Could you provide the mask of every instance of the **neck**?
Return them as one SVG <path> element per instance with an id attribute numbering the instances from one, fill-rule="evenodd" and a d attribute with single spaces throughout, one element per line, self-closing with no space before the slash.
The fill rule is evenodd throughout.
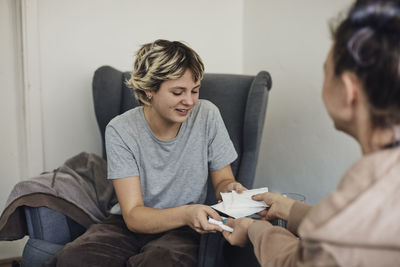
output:
<path id="1" fill-rule="evenodd" d="M 143 110 L 145 118 L 152 132 L 155 136 L 161 140 L 168 140 L 172 139 L 176 137 L 179 131 L 181 124 L 182 123 L 178 123 L 170 122 L 160 117 L 160 115 L 150 106 L 144 106 Z"/>
<path id="2" fill-rule="evenodd" d="M 373 129 L 368 130 L 364 131 L 365 134 L 361 136 L 359 140 L 362 150 L 363 154 L 368 154 L 378 150 L 380 150 L 391 143 L 399 140 L 399 136 L 396 136 L 396 131 L 400 131 L 400 125 L 394 125 L 393 127 Z"/>

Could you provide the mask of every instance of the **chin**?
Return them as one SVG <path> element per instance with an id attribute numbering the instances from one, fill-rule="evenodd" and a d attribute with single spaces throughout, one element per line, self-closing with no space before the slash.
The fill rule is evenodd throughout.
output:
<path id="1" fill-rule="evenodd" d="M 189 112 L 184 116 L 179 116 L 175 114 L 174 115 L 172 119 L 174 122 L 181 123 L 185 122 L 189 116 L 190 116 L 191 112 Z"/>
<path id="2" fill-rule="evenodd" d="M 188 114 L 187 116 L 178 118 L 175 120 L 174 121 L 178 123 L 182 123 L 186 121 L 188 117 Z"/>
<path id="3" fill-rule="evenodd" d="M 350 128 L 351 130 L 351 128 L 347 126 L 347 128 L 345 124 L 334 123 L 334 125 L 335 129 L 342 132 L 346 134 L 354 137 L 354 136 L 351 131 Z"/>
<path id="4" fill-rule="evenodd" d="M 343 125 L 340 124 L 336 122 L 334 122 L 334 128 L 339 131 L 345 132 L 344 129 Z"/>

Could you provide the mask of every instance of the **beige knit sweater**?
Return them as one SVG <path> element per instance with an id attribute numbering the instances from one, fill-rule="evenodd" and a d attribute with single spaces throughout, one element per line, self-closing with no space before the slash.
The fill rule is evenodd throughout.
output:
<path id="1" fill-rule="evenodd" d="M 342 179 L 336 190 L 320 203 L 314 207 L 301 203 L 296 203 L 292 208 L 288 222 L 290 231 L 263 221 L 254 222 L 249 229 L 249 237 L 254 246 L 255 253 L 262 266 L 400 266 L 400 148 L 379 151 L 365 156 L 352 166 Z M 290 232 L 299 233 L 300 239 Z"/>

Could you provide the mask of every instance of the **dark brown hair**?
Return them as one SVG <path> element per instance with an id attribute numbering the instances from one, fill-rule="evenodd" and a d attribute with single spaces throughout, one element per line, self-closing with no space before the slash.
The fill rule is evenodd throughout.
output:
<path id="1" fill-rule="evenodd" d="M 370 112 L 373 125 L 377 127 L 386 127 L 392 124 L 400 123 L 400 0 L 358 0 L 351 8 L 348 14 L 337 27 L 332 26 L 332 34 L 334 43 L 333 52 L 334 67 L 335 75 L 339 76 L 345 71 L 352 71 L 357 75 L 362 83 L 370 105 Z"/>

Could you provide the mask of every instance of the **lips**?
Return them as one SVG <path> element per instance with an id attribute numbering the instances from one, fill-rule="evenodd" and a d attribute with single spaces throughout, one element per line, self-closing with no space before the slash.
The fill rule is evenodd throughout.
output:
<path id="1" fill-rule="evenodd" d="M 178 113 L 179 114 L 183 116 L 188 114 L 190 110 L 191 109 L 175 109 Z"/>

